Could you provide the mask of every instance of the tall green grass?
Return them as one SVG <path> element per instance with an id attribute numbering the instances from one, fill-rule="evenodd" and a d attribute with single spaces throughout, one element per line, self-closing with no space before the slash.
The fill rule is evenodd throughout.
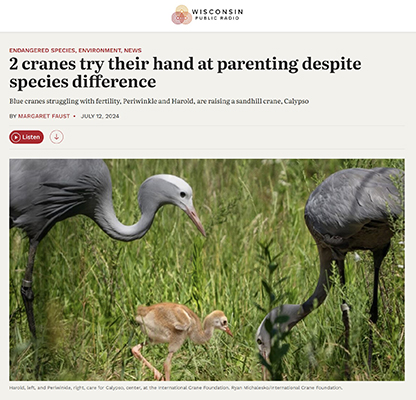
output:
<path id="1" fill-rule="evenodd" d="M 221 309 L 227 315 L 234 338 L 217 332 L 208 344 L 198 346 L 187 341 L 172 359 L 172 380 L 261 380 L 261 371 L 254 335 L 265 314 L 255 304 L 267 309 L 269 299 L 261 280 L 267 280 L 283 303 L 301 303 L 313 292 L 319 275 L 318 256 L 314 242 L 304 223 L 303 210 L 309 194 L 323 179 L 339 169 L 350 167 L 398 166 L 403 169 L 403 160 L 107 160 L 113 182 L 113 199 L 117 216 L 125 224 L 134 224 L 140 216 L 137 201 L 137 189 L 148 176 L 159 173 L 169 173 L 183 177 L 194 189 L 194 204 L 207 232 L 207 239 L 203 238 L 186 215 L 176 207 L 166 206 L 158 212 L 152 228 L 143 239 L 129 243 L 118 242 L 109 238 L 88 218 L 80 216 L 58 223 L 39 246 L 34 270 L 35 314 L 38 331 L 37 346 L 32 344 L 20 291 L 20 286 L 27 259 L 28 242 L 18 229 L 10 230 L 10 380 L 151 380 L 154 376 L 131 355 L 130 348 L 145 339 L 134 320 L 136 306 L 169 301 L 186 304 L 203 318 L 214 309 Z M 283 378 L 289 380 L 344 380 L 341 366 L 345 356 L 340 306 L 342 297 L 351 305 L 351 378 L 357 380 L 404 380 L 404 267 L 403 224 L 401 220 L 390 252 L 381 270 L 380 316 L 374 336 L 373 370 L 370 374 L 366 366 L 369 327 L 368 320 L 373 279 L 372 256 L 360 251 L 361 262 L 351 255 L 347 260 L 345 293 L 337 282 L 324 304 L 295 327 L 287 339 L 289 350 L 283 361 Z M 143 353 L 159 370 L 168 354 L 166 345 L 144 347 Z M 262 255 L 261 243 L 269 243 L 279 267 L 270 275 Z"/>

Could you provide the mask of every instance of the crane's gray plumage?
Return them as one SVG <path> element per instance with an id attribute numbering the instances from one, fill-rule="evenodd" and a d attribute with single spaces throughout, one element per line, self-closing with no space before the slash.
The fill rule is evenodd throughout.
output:
<path id="1" fill-rule="evenodd" d="M 334 243 L 334 250 L 338 248 L 349 251 L 358 249 L 369 250 L 385 245 L 392 236 L 388 222 L 390 217 L 396 218 L 402 213 L 398 190 L 391 178 L 395 177 L 399 178 L 400 171 L 392 168 L 376 168 L 371 170 L 361 169 L 350 169 L 338 171 L 329 177 L 312 192 L 305 206 L 305 220 L 315 240 L 327 241 L 330 246 Z M 385 227 L 386 231 L 382 230 L 383 235 L 367 235 L 367 229 L 375 233 L 379 227 Z"/>
<path id="2" fill-rule="evenodd" d="M 341 283 L 345 285 L 344 266 L 345 257 L 348 252 L 356 250 L 369 250 L 373 252 L 375 269 L 373 304 L 371 308 L 371 322 L 376 323 L 378 314 L 377 309 L 378 272 L 382 261 L 389 250 L 390 240 L 393 234 L 390 227 L 391 220 L 397 218 L 402 212 L 402 201 L 397 185 L 404 179 L 403 172 L 397 169 L 389 168 L 377 168 L 373 169 L 348 169 L 339 171 L 330 176 L 312 192 L 305 206 L 305 222 L 317 245 L 320 261 L 320 276 L 314 292 L 303 304 L 295 305 L 288 304 L 279 306 L 272 310 L 264 319 L 257 331 L 256 337 L 260 353 L 267 359 L 271 350 L 270 335 L 266 328 L 265 320 L 269 319 L 273 324 L 278 316 L 284 315 L 289 317 L 288 321 L 279 325 L 278 329 L 285 331 L 289 330 L 324 301 L 330 286 L 331 266 L 332 262 L 336 261 L 341 277 Z M 348 313 L 348 307 L 344 301 L 342 308 L 345 328 L 349 330 Z M 372 339 L 370 337 L 369 364 L 371 363 Z"/>
<path id="3" fill-rule="evenodd" d="M 138 196 L 141 218 L 135 225 L 124 226 L 116 217 L 112 201 L 112 184 L 109 170 L 103 160 L 79 159 L 22 159 L 20 160 L 10 160 L 10 228 L 15 227 L 21 228 L 27 235 L 30 241 L 29 258 L 22 287 L 22 294 L 24 299 L 31 331 L 35 337 L 35 328 L 32 309 L 33 293 L 31 287 L 33 265 L 37 246 L 53 226 L 58 222 L 70 217 L 80 214 L 86 215 L 97 223 L 103 231 L 116 240 L 131 241 L 143 237 L 150 228 L 156 213 L 160 207 L 166 204 L 176 205 L 186 213 L 205 237 L 205 232 L 192 203 L 192 189 L 183 179 L 170 175 L 155 175 L 145 180 L 140 188 Z"/>

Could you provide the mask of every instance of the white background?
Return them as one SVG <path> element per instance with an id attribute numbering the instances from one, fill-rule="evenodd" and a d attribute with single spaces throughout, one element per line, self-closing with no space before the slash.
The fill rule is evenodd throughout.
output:
<path id="1" fill-rule="evenodd" d="M 58 2 L 49 0 L 31 1 L 3 1 L 0 19 L 0 29 L 5 32 L 141 32 L 168 32 L 172 31 L 193 32 L 200 31 L 271 32 L 415 32 L 414 0 L 293 0 L 279 0 L 275 1 L 265 0 L 192 0 L 186 1 L 160 0 L 154 1 L 122 0 L 114 2 L 75 0 L 68 2 Z M 212 24 L 195 24 L 174 26 L 169 19 L 176 7 L 183 4 L 190 8 L 244 8 L 245 17 L 237 24 L 227 24 L 219 22 Z"/>

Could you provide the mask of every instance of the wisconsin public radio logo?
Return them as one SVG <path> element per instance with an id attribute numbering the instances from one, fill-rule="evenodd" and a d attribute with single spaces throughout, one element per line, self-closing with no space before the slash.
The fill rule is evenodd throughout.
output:
<path id="1" fill-rule="evenodd" d="M 173 23 L 178 25 L 183 24 L 187 25 L 188 24 L 192 21 L 192 15 L 188 12 L 188 8 L 183 5 L 179 5 L 176 9 L 175 13 L 172 14 L 172 21 Z"/>
<path id="2" fill-rule="evenodd" d="M 187 6 L 181 5 L 176 8 L 176 12 L 172 14 L 172 22 L 178 25 L 182 24 L 186 25 L 193 21 L 239 21 L 243 14 L 243 9 L 210 8 L 203 8 L 188 10 Z"/>

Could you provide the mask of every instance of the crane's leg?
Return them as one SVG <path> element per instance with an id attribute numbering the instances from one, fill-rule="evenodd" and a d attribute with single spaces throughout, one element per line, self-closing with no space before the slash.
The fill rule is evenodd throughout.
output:
<path id="1" fill-rule="evenodd" d="M 379 275 L 381 264 L 388 252 L 390 247 L 390 242 L 385 247 L 379 250 L 373 252 L 374 264 L 374 273 L 373 294 L 373 298 L 372 305 L 370 311 L 370 323 L 369 340 L 368 361 L 368 365 L 371 372 L 372 357 L 373 349 L 373 329 L 377 322 L 378 318 L 378 295 Z"/>
<path id="2" fill-rule="evenodd" d="M 346 353 L 347 359 L 345 365 L 345 373 L 348 380 L 350 377 L 349 363 L 350 353 L 349 346 L 350 324 L 349 312 L 350 308 L 344 298 L 341 305 L 342 314 L 342 318 L 344 325 L 344 346 Z M 345 288 L 346 281 L 345 278 L 345 263 L 344 259 L 336 260 L 340 276 L 340 282 L 344 290 Z"/>
<path id="3" fill-rule="evenodd" d="M 170 381 L 171 363 L 172 358 L 174 353 L 173 352 L 169 352 L 168 356 L 164 364 L 165 377 L 166 381 Z"/>
<path id="4" fill-rule="evenodd" d="M 154 379 L 157 380 L 163 380 L 163 375 L 154 367 L 149 363 L 143 355 L 142 355 L 140 350 L 143 348 L 146 343 L 147 342 L 143 342 L 143 343 L 137 345 L 131 349 L 133 355 L 138 359 L 152 371 L 154 375 Z"/>
<path id="5" fill-rule="evenodd" d="M 30 330 L 34 338 L 36 338 L 36 330 L 34 314 L 33 310 L 33 306 L 34 296 L 32 288 L 32 279 L 33 269 L 37 247 L 39 243 L 37 240 L 30 240 L 28 260 L 24 278 L 22 282 L 21 293 L 25 307 Z"/>

